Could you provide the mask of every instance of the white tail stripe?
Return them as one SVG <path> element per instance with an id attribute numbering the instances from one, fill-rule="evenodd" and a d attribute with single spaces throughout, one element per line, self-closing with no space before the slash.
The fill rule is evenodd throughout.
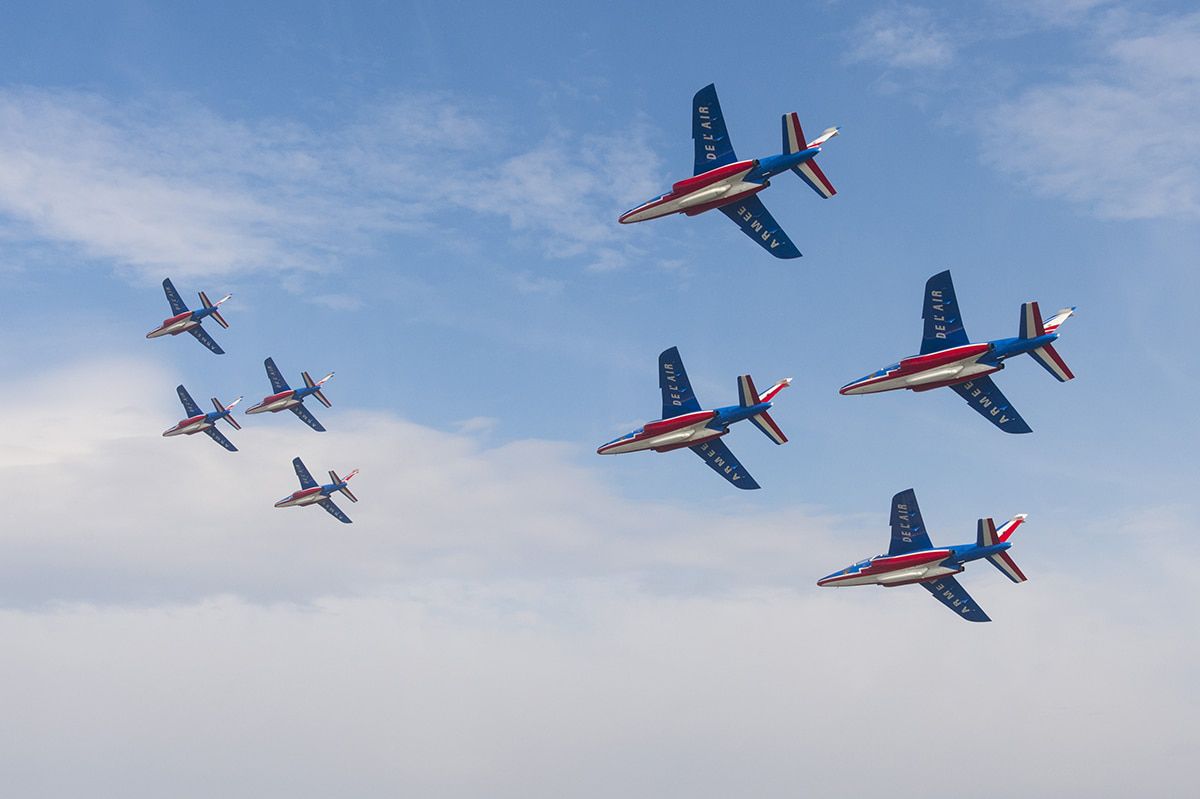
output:
<path id="1" fill-rule="evenodd" d="M 828 199 L 838 193 L 814 161 L 811 159 L 795 167 L 803 179 L 822 197 Z"/>
<path id="2" fill-rule="evenodd" d="M 1052 333 L 1056 331 L 1058 327 L 1074 314 L 1075 308 L 1064 308 L 1056 312 L 1049 320 L 1045 322 L 1044 327 L 1046 333 Z"/>
<path id="3" fill-rule="evenodd" d="M 999 552 L 988 557 L 1011 581 L 1019 583 L 1028 580 L 1023 573 L 1008 554 L 1007 552 Z"/>
<path id="4" fill-rule="evenodd" d="M 1007 540 L 1015 531 L 1027 518 L 1027 514 L 1018 514 L 1012 519 L 1005 523 L 998 529 L 999 541 L 1003 542 Z"/>
<path id="5" fill-rule="evenodd" d="M 788 154 L 795 153 L 805 149 L 805 141 L 803 131 L 797 113 L 794 112 L 787 115 L 788 122 L 787 129 L 788 134 L 787 149 Z"/>

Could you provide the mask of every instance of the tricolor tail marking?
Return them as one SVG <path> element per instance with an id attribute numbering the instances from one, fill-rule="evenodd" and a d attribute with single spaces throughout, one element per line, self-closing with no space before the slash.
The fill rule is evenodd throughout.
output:
<path id="1" fill-rule="evenodd" d="M 1000 527 L 998 531 L 991 517 L 978 520 L 978 531 L 977 542 L 979 546 L 993 546 L 997 544 L 1006 542 L 1012 534 L 1026 519 L 1026 514 L 1020 514 Z M 986 557 L 998 570 L 1015 583 L 1026 581 L 1026 577 L 1007 551 L 999 551 Z"/>

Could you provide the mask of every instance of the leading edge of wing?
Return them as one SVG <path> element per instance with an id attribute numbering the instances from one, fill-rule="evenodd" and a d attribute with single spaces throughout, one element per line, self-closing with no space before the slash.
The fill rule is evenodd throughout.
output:
<path id="1" fill-rule="evenodd" d="M 761 488 L 752 476 L 743 468 L 729 449 L 718 437 L 693 446 L 689 448 L 705 461 L 708 466 L 737 488 L 750 490 Z"/>
<path id="2" fill-rule="evenodd" d="M 963 588 L 953 576 L 944 576 L 919 584 L 924 588 L 936 599 L 961 618 L 967 621 L 976 622 L 990 622 L 991 620 L 987 615 Z"/>
<path id="3" fill-rule="evenodd" d="M 990 377 L 986 375 L 949 386 L 975 410 L 1004 432 L 1016 434 L 1029 433 L 1033 431 L 1010 403 Z"/>
<path id="4" fill-rule="evenodd" d="M 743 232 L 776 258 L 789 259 L 801 257 L 801 253 L 772 216 L 757 196 L 752 195 L 744 199 L 719 207 L 719 210 L 741 228 Z"/>

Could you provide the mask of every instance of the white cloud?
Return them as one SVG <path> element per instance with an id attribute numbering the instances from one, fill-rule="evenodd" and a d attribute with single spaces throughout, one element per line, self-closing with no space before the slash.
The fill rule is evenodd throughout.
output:
<path id="1" fill-rule="evenodd" d="M 897 6 L 875 12 L 862 20 L 851 35 L 854 46 L 851 55 L 853 60 L 879 62 L 895 68 L 912 69 L 945 67 L 955 59 L 955 47 L 949 34 L 940 27 L 927 9 L 915 6 Z"/>
<path id="2" fill-rule="evenodd" d="M 1200 15 L 1141 21 L 1137 29 L 1105 27 L 1094 35 L 1105 58 L 1066 80 L 1034 86 L 985 114 L 982 120 L 986 160 L 1043 195 L 1063 197 L 1085 206 L 1100 217 L 1123 219 L 1172 218 L 1193 219 L 1200 215 L 1200 55 Z"/>
<path id="3" fill-rule="evenodd" d="M 164 439 L 158 434 L 180 415 L 171 392 L 174 375 L 130 359 L 62 368 L 23 382 L 22 395 L 0 395 L 0 415 L 25 422 L 7 429 L 0 478 L 9 487 L 0 563 L 0 750 L 7 792 L 50 797 L 86 795 L 99 784 L 128 796 L 397 795 L 460 797 L 681 795 L 832 793 L 853 774 L 857 790 L 924 796 L 928 781 L 896 784 L 896 773 L 938 773 L 949 762 L 975 762 L 983 747 L 1016 767 L 1002 780 L 966 778 L 971 795 L 1125 796 L 1131 788 L 1169 796 L 1194 725 L 1185 696 L 1198 663 L 1197 643 L 1160 610 L 1195 601 L 1189 572 L 1158 569 L 1161 541 L 1180 538 L 1179 514 L 1138 515 L 1139 537 L 1124 536 L 1122 559 L 1093 568 L 1016 556 L 1033 580 L 1014 587 L 991 569 L 975 566 L 964 582 L 998 622 L 975 626 L 955 620 L 919 590 L 816 589 L 814 578 L 882 543 L 886 528 L 875 507 L 862 519 L 823 518 L 801 508 L 761 512 L 731 491 L 727 512 L 687 497 L 655 502 L 617 498 L 565 445 L 537 440 L 483 448 L 471 436 L 484 422 L 448 434 L 384 414 L 329 410 L 327 435 L 311 434 L 291 418 L 255 417 L 231 436 L 243 452 L 228 454 L 203 437 Z M 295 486 L 288 460 L 297 453 L 315 470 L 361 466 L 352 526 L 341 525 L 318 509 L 276 510 L 270 504 Z M 1111 591 L 1126 576 L 1154 570 L 1154 591 Z M 106 385 L 81 405 L 75 386 Z"/>
<path id="4" fill-rule="evenodd" d="M 630 187 L 640 187 L 657 161 L 637 133 L 607 138 L 560 134 L 528 150 L 478 146 L 519 138 L 503 135 L 504 121 L 480 118 L 445 96 L 413 95 L 357 111 L 326 129 L 284 120 L 244 122 L 171 98 L 139 103 L 115 103 L 97 95 L 27 89 L 0 91 L 0 218 L 7 218 L 6 240 L 46 241 L 75 247 L 87 257 L 154 274 L 169 266 L 175 275 L 220 274 L 243 270 L 305 270 L 325 268 L 347 253 L 369 247 L 375 234 L 453 229 L 459 210 L 508 219 L 517 230 L 530 233 L 550 256 L 576 258 L 593 249 L 620 254 L 613 222 Z"/>

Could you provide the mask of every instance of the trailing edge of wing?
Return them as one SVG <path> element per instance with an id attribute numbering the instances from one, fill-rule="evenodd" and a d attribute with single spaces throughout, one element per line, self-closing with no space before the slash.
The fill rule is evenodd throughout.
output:
<path id="1" fill-rule="evenodd" d="M 987 615 L 961 586 L 953 576 L 945 576 L 926 582 L 920 583 L 932 596 L 957 615 L 967 621 L 976 622 L 987 622 L 991 621 Z"/>
<path id="2" fill-rule="evenodd" d="M 741 489 L 756 489 L 761 488 L 750 474 L 746 472 L 725 444 L 719 438 L 715 438 L 690 447 L 690 448 L 715 471 L 734 486 Z"/>
<path id="3" fill-rule="evenodd" d="M 752 196 L 719 207 L 719 210 L 741 228 L 744 233 L 766 250 L 777 258 L 788 259 L 801 257 L 801 253 L 756 196 Z"/>

